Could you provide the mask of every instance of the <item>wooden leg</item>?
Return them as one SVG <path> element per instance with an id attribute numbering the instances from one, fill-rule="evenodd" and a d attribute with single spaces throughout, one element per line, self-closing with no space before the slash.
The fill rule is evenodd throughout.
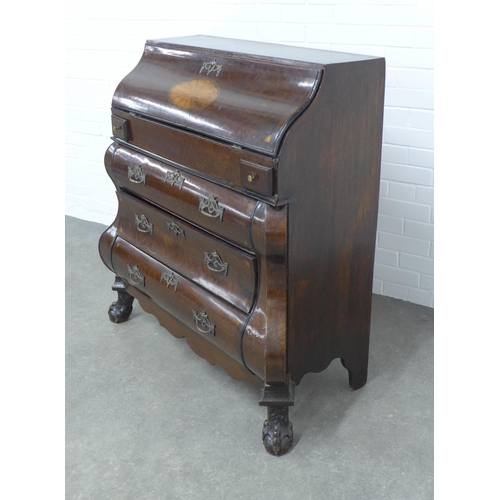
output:
<path id="1" fill-rule="evenodd" d="M 267 413 L 268 417 L 263 426 L 262 437 L 264 446 L 267 452 L 275 456 L 280 456 L 285 454 L 291 447 L 293 443 L 293 426 L 289 419 L 289 407 L 293 405 L 294 391 L 294 387 L 292 384 L 275 386 L 265 384 L 263 392 L 263 396 L 259 402 L 260 406 L 267 406 Z"/>
<path id="2" fill-rule="evenodd" d="M 134 297 L 129 294 L 125 291 L 125 285 L 122 279 L 116 276 L 112 289 L 118 293 L 118 300 L 112 303 L 108 311 L 108 315 L 110 320 L 115 323 L 119 323 L 127 321 L 133 309 L 132 302 L 133 304 Z"/>
<path id="3" fill-rule="evenodd" d="M 366 384 L 367 378 L 367 363 L 363 364 L 363 366 L 359 367 L 354 367 L 345 362 L 345 360 L 341 358 L 341 362 L 344 367 L 348 370 L 349 380 L 349 384 L 352 389 L 356 390 L 362 387 Z"/>
<path id="4" fill-rule="evenodd" d="M 293 426 L 288 417 L 289 407 L 287 406 L 267 406 L 268 417 L 263 426 L 262 437 L 264 446 L 267 452 L 275 456 L 280 456 L 286 453 L 291 447 L 293 443 Z"/>

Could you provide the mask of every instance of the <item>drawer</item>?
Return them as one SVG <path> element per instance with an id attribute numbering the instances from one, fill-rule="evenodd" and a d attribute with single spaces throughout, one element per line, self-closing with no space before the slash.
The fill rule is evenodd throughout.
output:
<path id="1" fill-rule="evenodd" d="M 113 108 L 112 123 L 114 136 L 144 150 L 177 164 L 269 198 L 275 193 L 275 168 L 277 164 L 277 160 L 247 150 L 243 150 L 239 147 L 211 140 L 199 135 L 182 130 Z"/>
<path id="2" fill-rule="evenodd" d="M 255 257 L 209 234 L 174 216 L 122 192 L 118 193 L 119 209 L 116 224 L 120 236 L 164 264 L 242 310 L 248 314 L 253 303 L 256 291 L 256 272 Z"/>
<path id="3" fill-rule="evenodd" d="M 155 303 L 195 332 L 217 346 L 234 359 L 241 363 L 241 339 L 243 328 L 247 318 L 245 314 L 216 297 L 146 254 L 125 241 L 118 237 L 112 249 L 112 263 L 115 273 L 149 297 Z"/>
<path id="4" fill-rule="evenodd" d="M 134 193 L 187 220 L 223 238 L 247 249 L 252 250 L 250 235 L 250 223 L 258 201 L 231 190 L 178 169 L 166 163 L 158 161 L 114 143 L 107 150 L 105 160 L 107 171 L 116 186 Z"/>

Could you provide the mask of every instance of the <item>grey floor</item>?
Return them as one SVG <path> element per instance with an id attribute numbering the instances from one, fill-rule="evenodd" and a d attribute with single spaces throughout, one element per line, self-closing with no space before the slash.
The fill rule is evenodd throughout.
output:
<path id="1" fill-rule="evenodd" d="M 258 406 L 259 391 L 231 379 L 219 368 L 194 355 L 183 339 L 175 339 L 136 303 L 130 320 L 122 324 L 112 324 L 107 317 L 107 308 L 116 296 L 110 289 L 114 277 L 99 260 L 96 242 L 106 226 L 68 217 L 66 223 L 66 498 L 100 500 L 193 499 L 344 499 L 391 500 L 433 499 L 433 309 L 374 295 L 368 384 L 357 392 L 349 389 L 346 371 L 337 359 L 323 373 L 307 375 L 296 389 L 295 405 L 289 413 L 295 430 L 295 445 L 287 455 L 277 458 L 266 454 L 261 441 L 261 429 L 267 410 Z"/>

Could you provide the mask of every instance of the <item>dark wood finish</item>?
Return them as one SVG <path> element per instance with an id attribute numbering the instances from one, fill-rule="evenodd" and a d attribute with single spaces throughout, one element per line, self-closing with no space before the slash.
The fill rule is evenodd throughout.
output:
<path id="1" fill-rule="evenodd" d="M 252 312 L 244 334 L 242 346 L 243 357 L 247 367 L 269 384 L 284 385 L 288 380 L 286 363 L 287 342 L 286 338 L 287 328 L 287 270 L 286 265 L 287 247 L 287 206 L 280 209 L 274 209 L 261 202 L 256 210 L 252 223 L 252 240 L 258 260 L 259 278 L 258 298 L 255 307 Z"/>
<path id="2" fill-rule="evenodd" d="M 101 259 L 108 269 L 109 269 L 114 273 L 111 261 L 111 252 L 117 233 L 116 222 L 116 218 L 113 223 L 101 236 L 99 240 L 98 247 L 99 252 Z"/>
<path id="3" fill-rule="evenodd" d="M 264 446 L 267 452 L 275 456 L 280 456 L 288 452 L 293 443 L 293 426 L 289 419 L 289 406 L 267 406 L 268 417 L 263 426 L 262 437 Z"/>
<path id="4" fill-rule="evenodd" d="M 155 316 L 161 326 L 176 338 L 185 338 L 191 349 L 199 356 L 212 365 L 218 365 L 232 378 L 239 381 L 245 381 L 257 389 L 261 388 L 262 384 L 262 380 L 246 369 L 241 363 L 236 361 L 225 353 L 220 349 L 202 336 L 195 332 L 155 303 L 151 299 L 136 288 L 125 283 L 127 292 L 137 300 L 144 311 Z"/>
<path id="5" fill-rule="evenodd" d="M 167 160 L 176 166 L 209 176 L 214 180 L 223 182 L 246 189 L 250 187 L 246 182 L 242 182 L 241 175 L 247 169 L 240 162 L 244 160 L 261 166 L 263 173 L 266 169 L 271 172 L 266 175 L 266 180 L 273 177 L 272 172 L 275 166 L 273 159 L 250 152 L 244 151 L 234 146 L 215 142 L 215 141 L 173 128 L 157 122 L 113 108 L 114 117 L 125 120 L 128 132 L 128 143 L 140 150 L 157 155 Z M 274 193 L 272 184 L 265 182 L 259 182 L 252 185 L 251 190 L 271 198 Z"/>
<path id="6" fill-rule="evenodd" d="M 255 192 L 270 196 L 274 193 L 274 169 L 266 167 L 262 165 L 240 158 L 240 186 Z"/>
<path id="7" fill-rule="evenodd" d="M 288 369 L 297 385 L 306 373 L 324 370 L 334 358 L 342 357 L 357 387 L 361 386 L 367 371 L 374 257 L 379 191 L 385 65 L 383 58 L 326 67 L 323 80 L 315 100 L 294 124 L 284 141 L 280 158 L 279 194 L 285 198 L 294 197 L 289 206 Z M 310 165 L 306 173 L 303 168 L 304 163 Z"/>
<path id="8" fill-rule="evenodd" d="M 142 198 L 146 199 L 191 222 L 237 245 L 251 250 L 250 233 L 250 220 L 258 202 L 253 199 L 203 179 L 142 154 L 130 150 L 115 143 L 108 150 L 105 156 L 105 162 L 108 173 L 117 187 L 131 192 Z M 210 198 L 214 197 L 223 210 L 222 218 L 207 216 L 199 210 L 200 202 L 200 197 Z M 140 166 L 146 177 L 144 182 L 132 182 L 128 176 L 128 167 Z M 176 172 L 179 171 L 184 180 L 181 187 L 177 185 L 171 185 L 166 179 L 168 175 Z"/>
<path id="9" fill-rule="evenodd" d="M 122 192 L 118 194 L 119 206 L 118 218 L 116 222 L 118 229 L 117 234 L 165 265 L 175 268 L 179 273 L 247 313 L 253 305 L 256 292 L 256 272 L 254 256 L 235 247 L 198 229 L 192 225 L 161 210 Z M 225 265 L 218 268 L 213 263 L 213 251 Z"/>
<path id="10" fill-rule="evenodd" d="M 113 115 L 111 116 L 112 123 L 112 130 L 115 137 L 124 141 L 128 141 L 130 137 L 129 131 L 128 120 L 124 118 Z"/>
<path id="11" fill-rule="evenodd" d="M 187 49 L 166 40 L 160 42 L 147 42 L 143 55 L 136 67 L 118 85 L 113 98 L 113 108 L 129 110 L 140 115 L 171 124 L 232 144 L 273 155 L 276 153 L 281 137 L 288 126 L 313 97 L 321 68 L 318 64 L 298 64 L 292 61 L 281 61 L 279 65 L 272 61 L 248 57 L 235 57 L 228 53 L 213 52 L 208 49 Z M 206 67 L 206 63 L 216 62 L 215 72 Z M 132 135 L 136 128 L 132 124 Z"/>
<path id="12" fill-rule="evenodd" d="M 334 65 L 374 59 L 374 57 L 357 54 L 333 51 L 320 50 L 308 48 L 269 43 L 204 35 L 194 35 L 167 39 L 147 40 L 146 45 L 168 48 L 174 45 L 177 50 L 191 50 L 195 48 L 198 53 L 219 51 L 225 55 L 246 60 L 251 59 L 270 62 L 277 65 L 286 65 L 310 67 L 318 63 L 322 69 L 328 65 Z"/>
<path id="13" fill-rule="evenodd" d="M 137 266 L 144 279 L 142 284 L 135 286 L 157 304 L 194 331 L 216 345 L 235 360 L 241 362 L 241 339 L 243 327 L 246 322 L 246 316 L 235 308 L 230 306 L 178 274 L 172 269 L 162 264 L 118 237 L 113 248 L 112 258 L 113 266 L 117 275 L 127 280 L 129 284 L 134 284 L 136 280 L 130 278 L 129 266 Z M 205 312 L 213 327 L 212 331 L 194 321 L 194 312 L 200 313 Z M 162 277 L 164 273 L 173 274 L 178 282 L 178 286 L 170 285 Z"/>
<path id="14" fill-rule="evenodd" d="M 127 293 L 123 279 L 117 276 L 113 285 L 112 289 L 118 293 L 118 300 L 111 304 L 108 310 L 108 315 L 110 320 L 115 323 L 120 323 L 128 320 L 133 310 L 133 303 L 134 297 Z"/>
<path id="15" fill-rule="evenodd" d="M 148 41 L 139 65 L 119 84 L 113 100 L 114 141 L 105 155 L 106 168 L 117 189 L 119 208 L 117 218 L 102 236 L 98 247 L 103 262 L 122 280 L 121 291 L 134 298 L 176 337 L 185 337 L 192 349 L 212 364 L 220 364 L 232 378 L 261 384 L 264 393 L 259 403 L 269 409 L 263 432 L 263 443 L 269 453 L 282 456 L 293 444 L 293 428 L 287 413 L 294 400 L 294 388 L 306 373 L 322 371 L 337 357 L 349 372 L 349 385 L 356 390 L 367 381 L 371 301 L 381 151 L 385 61 L 381 58 L 202 36 L 165 40 Z"/>

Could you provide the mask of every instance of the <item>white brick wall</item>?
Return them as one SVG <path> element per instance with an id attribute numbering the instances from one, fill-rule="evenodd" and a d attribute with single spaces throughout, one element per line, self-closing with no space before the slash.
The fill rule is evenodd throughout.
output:
<path id="1" fill-rule="evenodd" d="M 433 5 L 429 0 L 282 0 L 254 1 L 250 0 L 184 1 L 146 0 L 140 3 L 130 0 L 67 0 L 66 6 L 66 214 L 110 225 L 116 214 L 116 200 L 113 187 L 104 170 L 102 158 L 109 143 L 110 127 L 109 109 L 113 92 L 120 79 L 134 67 L 140 57 L 145 39 L 198 34 L 206 34 L 282 43 L 382 56 L 387 60 L 386 101 L 382 155 L 382 173 L 374 287 L 374 292 L 433 307 L 433 218 L 434 96 Z"/>

